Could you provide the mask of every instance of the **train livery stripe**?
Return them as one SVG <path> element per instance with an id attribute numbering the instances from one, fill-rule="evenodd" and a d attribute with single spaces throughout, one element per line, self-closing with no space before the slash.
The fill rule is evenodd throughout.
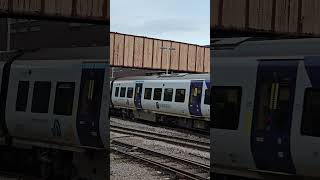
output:
<path id="1" fill-rule="evenodd" d="M 201 99 L 202 93 L 200 93 L 203 87 L 203 80 L 191 80 L 190 88 L 189 103 L 189 113 L 194 116 L 202 116 L 201 107 Z"/>
<path id="2" fill-rule="evenodd" d="M 205 83 L 207 89 L 210 89 L 210 80 L 206 80 Z"/>
<path id="3" fill-rule="evenodd" d="M 0 135 L 8 135 L 8 130 L 5 120 L 6 116 L 6 106 L 8 90 L 9 80 L 10 76 L 11 66 L 15 58 L 4 64 L 3 71 L 3 72 L 1 84 L 0 105 L 0 133 L 1 133 Z M 6 138 L 6 143 L 9 143 L 11 138 L 8 136 Z"/>
<path id="4" fill-rule="evenodd" d="M 139 110 L 143 109 L 142 108 L 142 93 L 143 83 L 139 82 L 136 82 L 135 87 L 134 101 L 135 107 Z"/>
<path id="5" fill-rule="evenodd" d="M 305 61 L 304 62 L 305 66 L 308 76 L 309 79 L 312 85 L 312 87 L 316 88 L 320 88 L 320 73 L 319 69 L 320 65 L 320 57 L 315 56 L 313 57 L 305 57 Z"/>
<path id="6" fill-rule="evenodd" d="M 76 126 L 77 124 L 77 131 L 80 142 L 81 145 L 86 146 L 95 147 L 99 147 L 97 148 L 103 147 L 103 143 L 100 134 L 99 126 L 101 105 L 103 89 L 105 71 L 105 67 L 102 63 L 97 65 L 93 64 L 83 66 L 82 73 L 80 89 L 79 101 L 77 119 Z"/>
<path id="7" fill-rule="evenodd" d="M 292 174 L 296 173 L 295 167 L 293 163 L 292 156 L 290 148 L 291 144 L 290 140 L 292 116 L 294 100 L 296 82 L 298 63 L 298 61 L 283 61 L 279 60 L 270 62 L 266 61 L 261 61 L 259 64 L 258 69 L 255 98 L 253 120 L 251 135 L 251 150 L 257 168 L 266 171 L 280 172 Z"/>

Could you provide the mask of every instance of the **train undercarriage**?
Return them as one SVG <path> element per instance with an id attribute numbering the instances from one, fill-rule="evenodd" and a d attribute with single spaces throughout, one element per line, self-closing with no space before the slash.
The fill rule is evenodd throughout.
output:
<path id="1" fill-rule="evenodd" d="M 106 169 L 107 169 L 106 151 L 86 150 L 82 152 L 76 152 L 65 150 L 60 150 L 49 148 L 42 148 L 33 146 L 28 148 L 21 148 L 5 145 L 0 145 L 0 171 L 17 174 L 24 176 L 37 178 L 45 180 L 84 180 L 105 179 L 107 175 Z"/>
<path id="2" fill-rule="evenodd" d="M 120 117 L 123 119 L 140 120 L 148 121 L 161 124 L 172 127 L 176 127 L 186 129 L 199 131 L 204 132 L 209 132 L 210 124 L 209 125 L 210 122 L 203 119 L 199 119 L 193 118 L 195 119 L 180 117 L 161 114 L 156 114 L 152 112 L 140 110 L 141 111 L 137 111 L 129 109 L 117 109 L 113 108 L 111 111 L 111 115 L 115 116 Z"/>

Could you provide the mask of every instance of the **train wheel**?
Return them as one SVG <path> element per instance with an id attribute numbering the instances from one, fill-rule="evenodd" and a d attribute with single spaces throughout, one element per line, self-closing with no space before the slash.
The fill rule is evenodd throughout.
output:
<path id="1" fill-rule="evenodd" d="M 134 118 L 134 114 L 132 110 L 129 110 L 129 118 L 132 120 L 134 120 L 135 116 Z"/>
<path id="2" fill-rule="evenodd" d="M 121 110 L 121 119 L 124 120 L 126 119 L 126 111 L 122 109 Z"/>

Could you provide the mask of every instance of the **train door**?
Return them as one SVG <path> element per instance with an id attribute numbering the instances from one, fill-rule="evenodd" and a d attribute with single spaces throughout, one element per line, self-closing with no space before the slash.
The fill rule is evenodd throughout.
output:
<path id="1" fill-rule="evenodd" d="M 298 61 L 261 61 L 258 67 L 255 98 L 252 132 L 251 135 L 251 148 L 257 168 L 261 170 L 283 172 L 293 174 L 295 173 L 295 168 L 293 164 L 290 148 L 290 136 L 291 126 L 296 80 Z"/>
<path id="2" fill-rule="evenodd" d="M 206 80 L 204 83 L 202 97 L 203 97 L 202 99 L 201 108 L 201 112 L 204 117 L 209 117 L 210 111 L 210 81 Z"/>
<path id="3" fill-rule="evenodd" d="M 142 91 L 143 83 L 136 83 L 135 88 L 134 103 L 136 108 L 138 109 L 142 109 L 141 101 L 142 97 Z"/>
<path id="4" fill-rule="evenodd" d="M 103 147 L 102 141 L 100 137 L 99 127 L 100 113 L 103 89 L 104 79 L 106 69 L 105 63 L 99 63 L 93 64 L 85 63 L 82 69 L 82 75 L 81 79 L 79 101 L 78 105 L 77 124 L 77 129 L 80 142 L 83 146 Z"/>
<path id="5" fill-rule="evenodd" d="M 190 86 L 189 104 L 189 111 L 191 115 L 196 116 L 200 116 L 202 115 L 201 110 L 201 98 L 202 94 L 203 80 L 192 80 Z"/>

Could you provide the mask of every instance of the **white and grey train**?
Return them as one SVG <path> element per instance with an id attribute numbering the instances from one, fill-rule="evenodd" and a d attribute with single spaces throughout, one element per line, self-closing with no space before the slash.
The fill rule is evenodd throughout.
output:
<path id="1" fill-rule="evenodd" d="M 192 129 L 209 130 L 210 114 L 210 95 L 209 86 L 210 88 L 209 74 L 186 74 L 177 74 L 145 76 L 139 76 L 120 78 L 111 81 L 111 102 L 112 110 L 122 114 L 126 114 L 128 117 L 133 118 L 156 122 L 165 122 L 177 126 Z"/>
<path id="2" fill-rule="evenodd" d="M 236 179 L 240 177 L 259 179 L 320 179 L 320 39 L 298 39 L 253 41 L 249 39 L 232 47 L 225 48 L 214 46 L 211 50 L 211 81 L 212 85 L 211 94 L 212 109 L 211 140 L 211 171 L 217 179 Z M 216 44 L 224 44 L 220 42 Z"/>
<path id="3" fill-rule="evenodd" d="M 0 83 L 1 87 L 0 98 L 1 105 L 0 112 L 0 169 L 13 170 L 24 170 L 28 173 L 37 172 L 32 174 L 43 178 L 48 177 L 62 179 L 74 179 L 78 178 L 97 179 L 105 177 L 107 164 L 101 164 L 108 146 L 108 100 L 109 96 L 108 92 L 107 67 L 107 59 L 97 58 L 94 54 L 99 53 L 106 56 L 104 47 L 97 51 L 89 48 L 74 48 L 74 50 L 59 49 L 45 50 L 24 53 L 18 52 L 1 54 L 0 71 Z M 94 55 L 88 60 L 84 57 Z"/>

